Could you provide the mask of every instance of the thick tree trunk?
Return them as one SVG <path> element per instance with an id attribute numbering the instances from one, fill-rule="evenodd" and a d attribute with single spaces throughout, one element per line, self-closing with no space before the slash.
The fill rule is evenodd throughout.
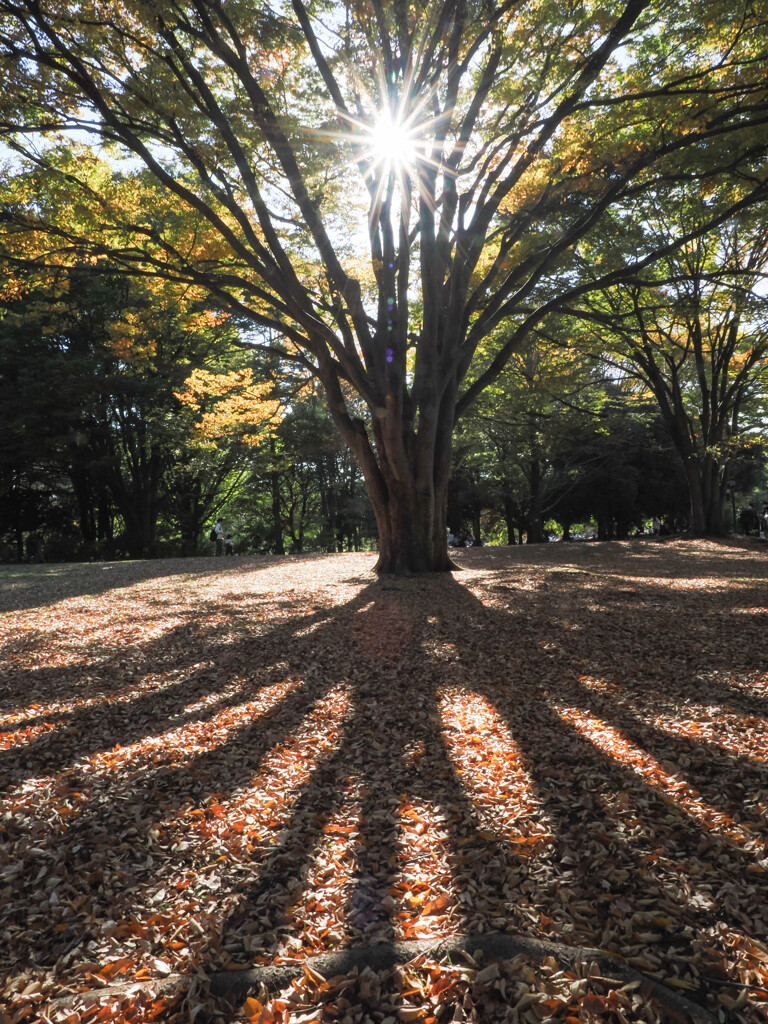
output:
<path id="1" fill-rule="evenodd" d="M 374 426 L 381 472 L 374 487 L 368 487 L 379 531 L 377 573 L 401 575 L 449 571 L 459 568 L 449 556 L 447 537 L 447 512 L 455 393 L 444 397 L 439 407 L 432 407 L 431 417 L 426 409 L 422 410 L 419 430 L 413 435 L 404 434 L 395 416 L 390 423 L 383 420 Z"/>
<path id="2" fill-rule="evenodd" d="M 378 547 L 379 556 L 374 570 L 380 574 L 407 575 L 428 572 L 445 572 L 458 568 L 448 554 L 447 533 L 447 488 L 440 493 L 431 488 L 419 489 L 420 493 L 390 495 L 390 499 L 385 503 L 373 502 L 379 532 Z"/>
<path id="3" fill-rule="evenodd" d="M 725 474 L 715 460 L 707 455 L 703 461 L 691 456 L 686 463 L 686 472 L 689 488 L 691 508 L 691 531 L 698 536 L 721 536 L 725 534 L 724 515 L 724 504 L 725 492 L 723 484 Z"/>
<path id="4" fill-rule="evenodd" d="M 457 386 L 455 378 L 444 383 L 440 395 L 425 384 L 420 402 L 412 402 L 398 380 L 396 366 L 389 374 L 392 378 L 385 402 L 372 407 L 371 437 L 363 421 L 349 418 L 342 392 L 334 375 L 323 374 L 329 409 L 339 430 L 361 468 L 378 526 L 378 559 L 374 569 L 378 574 L 408 575 L 459 569 L 448 554 L 447 510 Z"/>

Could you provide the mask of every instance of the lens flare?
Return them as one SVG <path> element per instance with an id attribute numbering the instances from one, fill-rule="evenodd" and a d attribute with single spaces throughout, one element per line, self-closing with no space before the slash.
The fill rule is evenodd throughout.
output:
<path id="1" fill-rule="evenodd" d="M 408 171 L 414 168 L 419 157 L 417 133 L 403 120 L 385 110 L 379 117 L 370 130 L 370 148 L 375 163 L 390 171 Z"/>

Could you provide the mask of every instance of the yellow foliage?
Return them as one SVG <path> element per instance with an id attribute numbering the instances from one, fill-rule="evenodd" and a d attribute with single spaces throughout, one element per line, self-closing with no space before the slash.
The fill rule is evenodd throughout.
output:
<path id="1" fill-rule="evenodd" d="M 194 436 L 201 447 L 215 448 L 218 441 L 238 436 L 247 444 L 258 445 L 266 434 L 266 428 L 278 415 L 281 403 L 268 397 L 270 385 L 254 381 L 252 369 L 247 368 L 226 373 L 213 373 L 203 369 L 194 369 L 186 380 L 184 390 L 174 394 L 181 403 L 195 412 Z"/>

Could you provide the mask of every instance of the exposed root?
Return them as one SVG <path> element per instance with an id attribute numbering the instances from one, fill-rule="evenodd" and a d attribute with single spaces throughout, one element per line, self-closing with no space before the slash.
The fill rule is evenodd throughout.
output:
<path id="1" fill-rule="evenodd" d="M 512 959 L 522 954 L 539 963 L 548 958 L 553 958 L 560 968 L 571 969 L 584 964 L 594 965 L 607 978 L 625 983 L 641 981 L 649 997 L 667 1012 L 667 1019 L 682 1024 L 717 1024 L 717 1017 L 710 1011 L 628 965 L 619 958 L 597 949 L 570 946 L 517 935 L 491 933 L 472 936 L 456 936 L 442 940 L 405 941 L 350 949 L 314 956 L 293 962 L 258 966 L 243 970 L 215 972 L 207 977 L 207 987 L 213 997 L 225 997 L 231 1001 L 243 1001 L 249 993 L 264 988 L 275 991 L 284 988 L 303 973 L 306 967 L 316 974 L 329 978 L 364 970 L 383 971 L 423 956 L 436 960 L 464 954 L 487 961 Z M 53 1000 L 49 1004 L 49 1013 L 67 1006 L 99 1003 L 135 992 L 140 988 L 155 998 L 163 995 L 172 1002 L 182 998 L 192 986 L 199 986 L 206 976 L 174 974 L 151 982 L 111 985 Z"/>

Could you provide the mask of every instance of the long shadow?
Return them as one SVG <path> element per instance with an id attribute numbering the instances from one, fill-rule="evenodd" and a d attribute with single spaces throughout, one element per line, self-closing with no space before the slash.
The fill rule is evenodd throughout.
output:
<path id="1" fill-rule="evenodd" d="M 306 879 L 322 845 L 326 828 L 347 801 L 355 803 L 356 833 L 351 843 L 355 866 L 344 887 L 341 927 L 349 944 L 393 941 L 399 935 L 390 894 L 413 850 L 405 850 L 399 808 L 403 802 L 435 803 L 436 798 L 454 856 L 454 871 L 458 871 L 457 851 L 471 842 L 484 851 L 487 861 L 493 860 L 498 844 L 479 837 L 475 810 L 448 757 L 442 723 L 435 698 L 435 671 L 419 652 L 424 625 L 415 619 L 409 601 L 390 591 L 387 584 L 375 583 L 337 613 L 335 628 L 355 644 L 355 659 L 345 667 L 354 684 L 351 695 L 354 711 L 345 726 L 345 738 L 330 758 L 314 772 L 294 804 L 289 827 L 265 858 L 254 858 L 252 879 L 245 878 L 239 887 L 240 903 L 223 928 L 222 941 L 230 951 L 237 947 L 237 935 L 248 940 L 240 944 L 244 955 L 256 953 L 260 959 L 295 954 L 296 945 L 285 945 L 297 923 L 291 913 L 299 896 L 297 880 Z M 460 930 L 467 921 L 460 915 L 454 917 L 454 927 Z"/>
<path id="2" fill-rule="evenodd" d="M 351 633 L 357 635 L 357 646 L 348 661 L 326 655 L 313 679 L 288 695 L 263 721 L 241 721 L 214 749 L 156 765 L 141 765 L 141 771 L 96 781 L 80 766 L 87 753 L 105 747 L 91 738 L 62 761 L 58 795 L 89 795 L 60 831 L 33 821 L 36 856 L 54 859 L 79 881 L 77 897 L 87 896 L 86 910 L 92 920 L 105 916 L 116 921 L 129 921 L 142 911 L 136 901 L 142 885 L 152 884 L 144 862 L 152 856 L 159 831 L 166 845 L 183 836 L 183 825 L 171 813 L 188 802 L 203 808 L 214 790 L 220 800 L 236 794 L 254 779 L 266 754 L 301 724 L 334 683 L 348 676 L 353 684 L 353 717 L 346 727 L 346 740 L 316 764 L 304 789 L 282 793 L 291 807 L 289 824 L 265 844 L 258 842 L 252 859 L 259 881 L 242 889 L 243 906 L 234 921 L 240 922 L 249 906 L 267 905 L 267 924 L 278 928 L 280 915 L 296 890 L 288 885 L 310 863 L 325 824 L 340 806 L 347 779 L 364 764 L 365 778 L 359 791 L 360 823 L 356 854 L 357 867 L 348 898 L 349 935 L 380 940 L 393 934 L 385 902 L 402 856 L 394 804 L 404 788 L 427 800 L 437 783 L 446 820 L 462 822 L 462 833 L 453 838 L 466 844 L 472 833 L 473 809 L 452 771 L 442 745 L 440 718 L 432 705 L 422 719 L 414 719 L 409 705 L 412 659 L 401 660 L 403 635 L 379 631 L 378 610 L 392 603 L 377 586 L 365 590 L 330 622 L 317 615 L 321 627 L 309 636 L 296 637 L 296 623 L 274 631 L 289 671 L 318 665 L 317 650 L 343 651 Z M 28 926 L 16 951 L 38 966 L 46 966 L 98 936 L 82 923 L 63 929 L 55 917 L 49 923 L 57 936 L 42 942 Z M 133 740 L 143 731 L 136 724 L 134 719 L 121 718 L 109 741 Z M 174 854 L 175 869 L 200 869 L 196 851 Z M 431 750 L 424 767 L 415 767 L 408 751 L 415 742 Z M 11 845 L 23 839 L 25 828 L 14 824 L 6 834 Z M 163 953 L 168 935 L 156 934 L 154 951 Z M 475 837 L 476 843 L 493 857 L 494 844 Z M 246 695 L 239 694 L 224 703 L 236 710 Z M 208 708 L 197 713 L 200 722 L 213 717 Z M 216 934 L 204 944 L 220 950 Z M 115 846 L 113 858 L 105 855 L 104 846 Z M 176 694 L 169 707 L 178 708 L 182 702 Z M 33 888 L 34 874 L 21 880 Z M 198 693 L 184 692 L 184 701 Z M 387 741 L 375 746 L 380 735 Z M 408 628 L 410 613 L 402 620 Z"/>
<path id="3" fill-rule="evenodd" d="M 672 723 L 695 701 L 691 714 L 704 707 L 708 712 L 743 716 L 745 729 L 768 727 L 768 697 L 746 692 L 733 683 L 729 671 L 726 678 L 712 678 L 712 672 L 723 674 L 725 669 L 762 670 L 765 666 L 762 622 L 741 623 L 741 617 L 723 615 L 717 594 L 696 597 L 701 616 L 671 650 L 665 637 L 658 638 L 652 625 L 634 659 L 627 665 L 625 641 L 609 610 L 596 613 L 573 603 L 567 622 L 551 622 L 550 647 L 556 650 L 538 670 L 549 672 L 559 671 L 558 692 L 562 700 L 596 715 L 626 738 L 658 759 L 675 761 L 676 774 L 694 786 L 709 803 L 738 819 L 742 812 L 739 805 L 745 789 L 759 790 L 768 784 L 768 767 L 761 755 L 736 755 L 713 738 L 696 738 L 660 728 L 657 723 L 665 710 Z M 630 599 L 639 620 L 651 622 L 660 602 L 659 588 L 647 584 L 641 591 L 611 586 L 601 588 L 601 606 L 613 610 L 623 599 Z M 573 627 L 589 634 L 595 654 L 583 648 L 577 654 L 569 649 Z M 586 678 L 606 674 L 611 683 L 607 692 L 588 688 Z M 665 599 L 674 616 L 685 604 L 684 597 L 666 592 Z M 733 793 L 724 790 L 723 772 L 738 772 L 738 784 Z M 768 588 L 746 592 L 749 605 L 753 596 L 768 600 Z M 547 575 L 548 585 L 568 575 L 557 570 Z M 712 633 L 713 621 L 719 625 L 718 636 Z"/>
<path id="4" fill-rule="evenodd" d="M 522 599 L 533 602 L 531 611 L 539 625 L 546 622 L 552 660 L 562 664 L 569 679 L 580 674 L 602 676 L 616 689 L 629 691 L 636 702 L 648 701 L 643 689 L 651 691 L 653 707 L 682 700 L 722 706 L 731 711 L 749 716 L 768 717 L 768 696 L 757 689 L 747 693 L 730 679 L 732 671 L 763 674 L 766 662 L 765 629 L 761 617 L 724 612 L 720 593 L 695 592 L 695 614 L 686 611 L 691 597 L 684 592 L 661 588 L 653 583 L 639 583 L 631 589 L 614 582 L 612 576 L 599 581 L 599 589 L 569 597 L 567 615 L 552 619 L 547 597 L 553 584 L 565 587 L 574 577 L 560 566 L 548 574 L 534 600 L 529 592 Z M 728 605 L 750 607 L 768 606 L 768 582 L 729 594 Z M 614 610 L 625 608 L 631 598 L 631 610 L 644 629 L 629 651 L 623 627 L 614 620 Z M 518 590 L 492 576 L 479 576 L 476 586 L 503 595 L 512 593 L 520 601 Z M 678 628 L 677 621 L 685 622 L 685 630 Z M 659 692 L 659 683 L 669 691 Z M 689 685 L 684 693 L 681 684 Z"/>
<path id="5" fill-rule="evenodd" d="M 65 928 L 57 926 L 56 916 L 30 924 L 27 907 L 34 904 L 35 875 L 46 862 L 57 862 L 77 884 L 69 896 L 84 903 L 82 917 L 95 919 L 97 907 L 109 919 L 130 919 L 138 881 L 151 882 L 151 859 L 158 831 L 179 807 L 203 805 L 213 791 L 231 793 L 251 782 L 264 755 L 294 731 L 333 685 L 334 671 L 317 664 L 312 636 L 298 636 L 309 624 L 327 623 L 331 612 L 317 609 L 310 615 L 281 619 L 265 628 L 262 636 L 218 647 L 218 627 L 185 628 L 140 647 L 141 672 L 162 678 L 166 669 L 191 673 L 157 691 L 152 689 L 135 696 L 118 682 L 118 700 L 110 704 L 106 698 L 85 709 L 75 709 L 60 727 L 2 753 L 10 806 L 26 807 L 26 781 L 35 782 L 35 789 L 50 791 L 51 820 L 29 813 L 12 815 L 1 828 L 6 850 L 22 850 L 14 879 L 19 890 L 14 915 L 7 916 L 10 962 L 48 965 L 100 935 L 82 920 Z M 209 747 L 179 752 L 169 740 L 154 751 L 137 753 L 137 770 L 131 770 L 131 759 L 111 771 L 89 763 L 94 756 L 113 753 L 191 724 L 201 731 L 229 710 L 232 720 L 223 737 Z M 248 703 L 285 678 L 294 680 L 286 695 L 255 720 Z M 177 866 L 195 868 L 195 851 L 176 854 Z M 54 669 L 50 674 L 55 693 L 62 691 Z M 80 672 L 90 673 L 87 664 L 74 671 L 70 681 L 76 682 Z M 196 672 L 202 657 L 217 664 Z M 108 679 L 112 666 L 99 662 L 99 671 Z M 199 610 L 203 623 L 211 606 Z M 67 812 L 65 819 L 58 813 L 59 805 Z"/>
<path id="6" fill-rule="evenodd" d="M 594 715 L 619 731 L 621 735 L 661 763 L 672 761 L 675 771 L 675 776 L 685 781 L 713 807 L 725 812 L 738 822 L 743 814 L 742 800 L 745 790 L 757 791 L 768 786 L 768 762 L 744 755 L 736 755 L 712 739 L 697 739 L 691 736 L 664 731 L 645 718 L 628 710 L 625 706 L 586 689 L 577 683 L 563 688 L 563 697 L 572 705 Z M 738 778 L 738 793 L 725 788 L 723 777 Z M 759 828 L 765 823 L 759 820 L 744 823 Z M 761 726 L 768 727 L 768 722 L 764 719 Z"/>
<path id="7" fill-rule="evenodd" d="M 80 760 L 117 745 L 127 746 L 181 727 L 187 722 L 205 721 L 228 707 L 236 707 L 275 680 L 275 670 L 265 665 L 256 679 L 242 680 L 238 689 L 211 702 L 211 696 L 232 682 L 227 667 L 237 677 L 236 669 L 263 658 L 265 646 L 293 643 L 296 624 L 271 631 L 262 641 L 245 640 L 233 651 L 229 645 L 218 653 L 211 631 L 201 626 L 194 630 L 186 626 L 172 631 L 142 649 L 141 661 L 132 665 L 132 672 L 154 677 L 172 674 L 160 687 L 154 685 L 137 693 L 135 684 L 119 685 L 108 696 L 102 683 L 79 687 L 80 680 L 98 672 L 100 679 L 119 676 L 120 659 L 64 669 L 43 669 L 21 675 L 33 678 L 38 702 L 49 679 L 57 694 L 64 693 L 69 685 L 73 700 L 100 698 L 89 706 L 75 708 L 62 716 L 42 716 L 41 721 L 52 721 L 56 728 L 38 735 L 24 745 L 14 745 L 0 752 L 0 785 L 14 785 L 38 774 L 62 771 Z M 204 651 L 209 662 L 212 655 L 218 655 L 214 663 L 197 669 L 199 655 Z M 193 707 L 206 698 L 205 708 Z M 313 617 L 319 620 L 326 616 L 317 614 Z"/>
<path id="8" fill-rule="evenodd" d="M 297 907 L 311 885 L 313 867 L 335 819 L 352 803 L 357 809 L 355 835 L 348 840 L 354 867 L 342 888 L 343 943 L 382 942 L 397 936 L 401 928 L 391 894 L 420 854 L 408 848 L 400 808 L 413 803 L 438 807 L 446 836 L 457 904 L 450 927 L 528 932 L 625 952 L 651 946 L 663 954 L 667 944 L 690 957 L 696 944 L 709 943 L 716 919 L 747 934 L 752 926 L 736 904 L 768 896 L 764 875 L 752 873 L 755 855 L 728 846 L 729 876 L 718 865 L 725 843 L 627 764 L 601 750 L 556 711 L 557 704 L 573 704 L 626 731 L 643 750 L 662 740 L 631 707 L 586 692 L 576 679 L 591 656 L 580 649 L 575 670 L 567 649 L 567 635 L 553 627 L 555 651 L 540 646 L 551 600 L 568 581 L 525 592 L 490 588 L 514 584 L 515 569 L 471 583 L 483 601 L 452 577 L 371 583 L 344 605 L 268 626 L 265 635 L 217 647 L 215 628 L 178 634 L 189 676 L 155 696 L 165 720 L 152 721 L 152 700 L 146 693 L 129 702 L 100 737 L 98 708 L 66 721 L 68 746 L 60 751 L 42 737 L 29 743 L 21 776 L 31 779 L 41 768 L 59 775 L 56 784 L 87 796 L 67 821 L 11 820 L 4 836 L 15 850 L 28 839 L 19 882 L 32 900 L 40 857 L 65 864 L 88 902 L 77 925 L 58 915 L 10 922 L 17 964 L 57 965 L 63 977 L 71 967 L 67 956 L 97 937 L 101 920 L 135 921 L 146 915 L 146 896 L 162 879 L 220 864 L 223 917 L 207 920 L 205 937 L 159 925 L 148 936 L 152 954 L 173 958 L 172 935 L 187 940 L 192 964 L 210 969 L 222 965 L 222 949 L 244 962 L 293 954 L 302 945 Z M 480 697 L 503 722 L 522 760 L 551 839 L 527 854 L 508 839 L 486 836 L 470 785 L 458 772 L 446 741 L 439 696 L 446 685 Z M 350 711 L 332 745 L 314 757 L 302 783 L 283 786 L 284 816 L 270 833 L 250 836 L 249 860 L 232 846 L 179 849 L 189 820 L 177 811 L 192 806 L 209 815 L 211 797 L 236 804 L 257 778 L 272 751 L 294 736 L 338 685 L 348 686 Z M 164 725 L 199 723 L 206 728 L 225 712 L 232 717 L 231 727 L 207 748 L 164 756 L 122 776 L 90 777 L 84 762 L 107 746 L 162 736 Z M 577 626 L 599 626 L 599 663 L 614 658 L 609 616 L 587 611 L 588 596 L 569 598 Z M 763 701 L 711 681 L 701 686 L 724 707 L 760 715 Z M 245 709 L 278 675 L 295 677 L 295 686 L 255 720 Z M 707 662 L 712 671 L 726 671 L 735 659 L 747 670 L 759 659 L 728 644 Z M 638 925 L 651 916 L 671 919 L 658 939 L 637 939 Z M 146 672 L 164 659 L 163 639 L 142 648 Z M 219 671 L 209 674 L 192 669 L 205 650 Z M 763 778 L 762 767 L 745 764 L 748 783 Z M 649 582 L 642 595 L 649 602 L 664 596 Z M 219 703 L 187 711 L 196 700 L 216 696 Z M 699 877 L 690 875 L 691 850 L 697 851 Z M 168 854 L 155 861 L 159 831 Z M 692 785 L 701 785 L 694 765 L 687 770 Z M 672 601 L 684 618 L 685 594 Z M 582 904 L 595 908 L 592 917 L 578 910 Z M 679 741 L 674 753 L 691 748 Z"/>
<path id="9" fill-rule="evenodd" d="M 662 921 L 672 908 L 683 925 L 680 934 L 657 936 L 653 942 L 675 944 L 691 956 L 718 919 L 739 931 L 746 927 L 742 908 L 759 905 L 768 894 L 765 872 L 755 863 L 761 854 L 737 849 L 686 813 L 671 794 L 663 794 L 617 756 L 609 756 L 554 711 L 553 704 L 572 701 L 626 727 L 628 719 L 626 708 L 610 710 L 610 697 L 605 697 L 596 707 L 575 680 L 565 658 L 550 658 L 533 648 L 516 668 L 517 680 L 501 687 L 493 685 L 477 661 L 479 644 L 465 662 L 467 685 L 483 695 L 503 716 L 517 744 L 546 812 L 555 826 L 557 855 L 552 862 L 548 885 L 539 886 L 538 899 L 553 919 L 570 889 L 571 901 L 597 907 L 607 920 L 628 914 L 628 893 L 649 921 L 654 915 Z M 505 628 L 513 641 L 516 622 L 524 639 L 526 619 L 544 612 L 545 600 L 539 595 L 521 609 L 520 595 L 514 617 L 467 603 L 466 617 L 474 616 L 474 636 L 486 634 L 489 643 Z M 621 825 L 622 814 L 616 815 L 615 794 L 635 804 L 633 831 Z M 753 781 L 758 787 L 766 783 L 762 767 L 747 763 Z M 726 845 L 730 872 L 718 875 L 717 863 Z M 638 726 L 634 736 L 637 745 L 647 750 L 649 736 Z M 608 934 L 600 943 L 626 953 Z M 732 767 L 745 768 L 743 759 L 728 759 Z M 693 770 L 689 769 L 691 783 L 703 789 Z M 706 893 L 714 878 L 721 891 Z M 699 903 L 687 901 L 686 894 L 703 897 Z M 693 879 L 702 862 L 705 878 Z M 593 923 L 584 936 L 595 940 Z M 742 701 L 754 713 L 755 701 Z"/>

